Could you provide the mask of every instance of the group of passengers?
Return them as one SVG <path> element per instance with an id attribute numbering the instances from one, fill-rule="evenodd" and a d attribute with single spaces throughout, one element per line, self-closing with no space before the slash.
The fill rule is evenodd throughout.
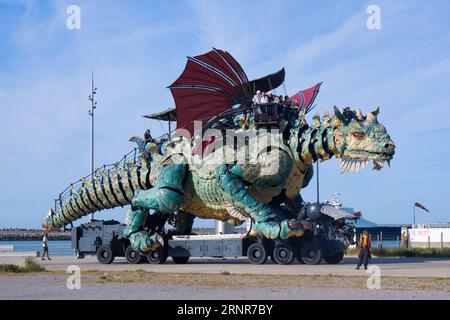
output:
<path id="1" fill-rule="evenodd" d="M 295 99 L 290 99 L 290 97 L 289 96 L 275 95 L 270 91 L 268 93 L 262 92 L 259 89 L 254 96 L 252 100 L 253 104 L 256 106 L 260 104 L 271 103 L 278 103 L 286 107 L 297 109 L 299 105 Z"/>
<path id="2" fill-rule="evenodd" d="M 258 90 L 254 96 L 252 100 L 253 106 L 255 107 L 255 111 L 257 119 L 257 122 L 268 122 L 275 121 L 277 122 L 281 119 L 286 119 L 290 124 L 296 118 L 298 117 L 299 107 L 298 101 L 289 97 L 290 96 L 275 95 L 271 92 L 265 93 Z M 278 103 L 278 105 L 275 109 L 263 107 L 265 103 Z"/>

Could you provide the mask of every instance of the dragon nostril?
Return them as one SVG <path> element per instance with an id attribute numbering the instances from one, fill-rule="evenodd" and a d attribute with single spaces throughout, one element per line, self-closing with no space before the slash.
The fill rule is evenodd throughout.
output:
<path id="1" fill-rule="evenodd" d="M 395 144 L 392 142 L 388 142 L 390 143 L 387 143 L 383 146 L 386 148 L 395 148 Z"/>

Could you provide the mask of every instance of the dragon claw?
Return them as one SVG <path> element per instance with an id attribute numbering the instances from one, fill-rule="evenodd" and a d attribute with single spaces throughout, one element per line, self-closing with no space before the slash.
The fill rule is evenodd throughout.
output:
<path id="1" fill-rule="evenodd" d="M 312 226 L 310 222 L 307 220 L 292 220 L 288 222 L 288 225 L 291 229 L 296 230 L 300 230 L 304 231 L 308 230 L 310 231 L 312 230 Z"/>

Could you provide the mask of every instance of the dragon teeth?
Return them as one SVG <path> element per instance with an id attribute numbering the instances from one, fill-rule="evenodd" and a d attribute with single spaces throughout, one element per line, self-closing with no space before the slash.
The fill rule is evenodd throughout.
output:
<path id="1" fill-rule="evenodd" d="M 352 171 L 353 173 L 357 173 L 359 172 L 358 168 L 359 164 L 359 160 L 354 160 L 353 163 L 352 167 Z"/>
<path id="2" fill-rule="evenodd" d="M 350 160 L 350 162 L 348 170 L 350 172 L 354 172 L 354 168 L 355 162 L 354 160 Z"/>
<path id="3" fill-rule="evenodd" d="M 349 159 L 346 159 L 344 167 L 344 172 L 348 172 L 349 170 L 350 165 L 351 163 Z"/>
<path id="4" fill-rule="evenodd" d="M 358 159 L 342 158 L 338 158 L 338 163 L 341 175 L 347 172 L 358 173 L 365 169 L 368 165 L 370 160 L 366 159 Z M 374 166 L 378 167 L 382 167 L 382 164 L 378 163 L 379 162 L 374 162 Z"/>
<path id="5" fill-rule="evenodd" d="M 358 173 L 361 171 L 362 167 L 362 162 L 361 160 L 357 160 L 355 168 L 355 172 Z"/>
<path id="6" fill-rule="evenodd" d="M 345 173 L 350 171 L 351 169 L 352 164 L 352 160 L 349 159 L 351 158 L 344 158 L 341 173 Z"/>

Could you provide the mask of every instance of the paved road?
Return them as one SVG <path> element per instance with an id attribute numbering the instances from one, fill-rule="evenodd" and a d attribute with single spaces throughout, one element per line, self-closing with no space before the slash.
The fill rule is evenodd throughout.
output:
<path id="1" fill-rule="evenodd" d="M 103 265 L 98 263 L 95 257 L 88 257 L 78 260 L 73 257 L 53 257 L 52 261 L 46 261 L 37 260 L 48 270 L 66 270 L 67 266 L 72 265 L 77 265 L 83 270 L 125 271 L 126 270 L 141 270 L 157 272 L 184 273 L 218 273 L 225 271 L 235 274 L 275 274 L 298 275 L 326 275 L 359 276 L 366 275 L 364 270 L 354 270 L 358 258 L 346 257 L 342 263 L 335 265 L 322 264 L 320 265 L 303 265 L 298 263 L 290 265 L 281 265 L 273 264 L 269 261 L 264 265 L 252 265 L 245 258 L 233 259 L 203 259 L 199 258 L 190 260 L 189 263 L 182 265 L 173 263 L 170 258 L 164 265 L 141 264 L 135 265 L 130 265 L 122 258 L 117 258 L 111 265 Z M 450 278 L 450 259 L 401 258 L 373 258 L 370 264 L 380 266 L 382 276 L 407 277 L 433 277 Z M 0 257 L 0 264 L 7 263 L 19 263 L 23 262 L 23 258 L 17 257 Z"/>

